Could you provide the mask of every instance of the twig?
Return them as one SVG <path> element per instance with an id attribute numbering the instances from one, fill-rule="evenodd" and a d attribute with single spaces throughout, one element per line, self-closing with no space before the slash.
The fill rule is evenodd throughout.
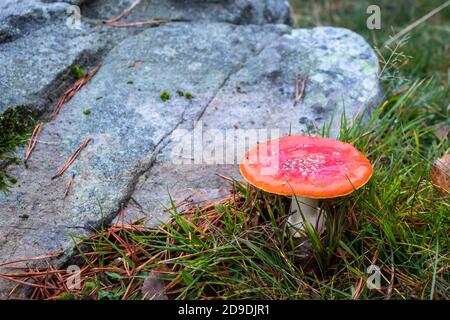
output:
<path id="1" fill-rule="evenodd" d="M 386 299 L 388 300 L 391 298 L 393 286 L 394 286 L 395 275 L 394 260 L 394 255 L 392 249 L 391 250 L 391 277 L 389 285 L 387 292 L 387 294 Z"/>
<path id="2" fill-rule="evenodd" d="M 105 24 L 109 24 L 108 25 L 119 21 L 122 20 L 128 16 L 135 7 L 139 4 L 141 0 L 137 0 L 133 3 L 121 13 L 121 14 L 114 18 L 110 19 L 104 21 Z"/>
<path id="3" fill-rule="evenodd" d="M 63 286 L 64 291 L 69 291 L 66 280 L 65 282 L 61 273 L 65 271 L 59 270 L 58 270 L 52 265 L 47 262 L 47 266 L 48 264 L 50 271 L 54 272 L 54 274 L 56 275 L 58 282 L 55 284 L 58 285 L 58 284 Z"/>
<path id="4" fill-rule="evenodd" d="M 303 98 L 306 84 L 306 82 L 308 78 L 308 76 L 305 77 L 301 84 L 300 93 L 299 92 L 299 87 L 298 76 L 296 76 L 296 85 L 295 100 L 295 104 L 296 104 Z"/>
<path id="5" fill-rule="evenodd" d="M 75 84 L 64 93 L 60 98 L 57 103 L 55 107 L 55 109 L 51 115 L 51 118 L 53 118 L 59 114 L 61 110 L 63 105 L 69 101 L 76 93 L 77 92 L 96 74 L 99 69 L 101 65 L 99 64 L 81 78 L 75 82 Z"/>
<path id="6" fill-rule="evenodd" d="M 74 182 L 75 174 L 72 174 L 72 175 L 69 180 L 67 184 L 67 185 L 64 195 L 64 201 L 65 201 L 67 197 L 69 194 L 69 193 L 73 186 Z"/>
<path id="7" fill-rule="evenodd" d="M 364 282 L 363 278 L 360 278 L 352 295 L 352 299 L 354 300 L 358 299 L 362 291 L 363 286 Z"/>
<path id="8" fill-rule="evenodd" d="M 395 97 L 400 95 L 404 93 L 409 90 L 410 87 L 409 86 L 405 86 L 403 87 L 394 93 L 393 92 L 392 97 Z"/>
<path id="9" fill-rule="evenodd" d="M 1 275 L 5 277 L 25 278 L 35 276 L 41 276 L 46 275 L 60 273 L 65 271 L 63 270 L 56 270 L 52 267 L 49 269 L 51 270 L 39 271 L 32 271 L 24 273 L 19 273 L 11 275 L 7 274 L 0 274 Z M 50 264 L 48 265 L 51 266 Z"/>
<path id="10" fill-rule="evenodd" d="M 107 24 L 108 26 L 122 28 L 132 27 L 151 26 L 158 26 L 166 23 L 171 22 L 171 20 L 163 19 L 151 19 L 153 20 L 140 21 L 136 22 L 122 23 L 111 23 Z"/>
<path id="11" fill-rule="evenodd" d="M 8 276 L 0 274 L 0 278 L 3 279 L 15 282 L 22 285 L 34 287 L 39 288 L 43 288 L 47 287 L 45 285 L 41 285 L 28 282 L 17 279 L 11 276 Z M 57 287 L 51 287 L 51 289 L 55 289 L 53 290 L 60 289 Z"/>
<path id="12" fill-rule="evenodd" d="M 65 251 L 60 251 L 55 253 L 42 256 L 40 256 L 29 258 L 22 259 L 4 263 L 2 264 L 0 264 L 0 268 L 1 267 L 8 265 L 14 264 L 22 262 L 26 262 L 30 261 L 41 260 L 62 255 L 64 252 Z"/>
<path id="13" fill-rule="evenodd" d="M 52 180 L 62 175 L 73 163 L 76 159 L 80 153 L 87 145 L 91 140 L 91 138 L 87 137 L 84 141 L 75 151 L 72 155 L 66 162 L 62 168 L 51 178 Z"/>
<path id="14" fill-rule="evenodd" d="M 172 20 L 162 19 L 154 19 L 150 20 L 133 22 L 125 23 L 117 23 L 120 21 L 126 18 L 131 12 L 140 2 L 140 0 L 137 0 L 134 2 L 119 15 L 117 17 L 107 20 L 103 21 L 104 24 L 112 27 L 125 28 L 130 27 L 153 26 L 158 26 L 169 22 Z"/>
<path id="15" fill-rule="evenodd" d="M 56 146 L 60 144 L 55 142 L 50 142 L 37 139 L 36 142 L 41 144 L 50 145 L 54 145 Z"/>
<path id="16" fill-rule="evenodd" d="M 29 140 L 25 154 L 25 162 L 28 161 L 29 158 L 36 145 L 37 141 L 38 138 L 42 129 L 43 125 L 42 123 L 38 123 L 40 124 L 36 125 Z"/>

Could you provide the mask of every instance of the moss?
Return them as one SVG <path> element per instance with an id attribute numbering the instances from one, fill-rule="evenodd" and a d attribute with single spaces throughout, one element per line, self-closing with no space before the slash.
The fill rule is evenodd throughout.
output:
<path id="1" fill-rule="evenodd" d="M 183 97 L 183 95 L 186 99 L 190 100 L 194 97 L 193 96 L 191 93 L 182 91 L 183 90 L 177 90 L 176 92 L 179 96 Z"/>
<path id="2" fill-rule="evenodd" d="M 1 131 L 0 140 L 0 190 L 6 191 L 11 184 L 17 183 L 17 179 L 8 175 L 6 172 L 7 165 L 13 163 L 18 163 L 19 159 L 15 155 L 16 148 L 26 144 L 32 132 L 35 122 L 36 115 L 32 112 L 24 108 L 10 108 L 0 116 L 0 133 Z"/>
<path id="3" fill-rule="evenodd" d="M 169 92 L 167 91 L 163 91 L 160 96 L 161 100 L 164 102 L 168 101 L 169 99 L 170 101 L 170 97 L 171 97 Z"/>
<path id="4" fill-rule="evenodd" d="M 91 281 L 86 281 L 85 286 L 83 289 L 83 294 L 88 295 L 98 287 L 96 285 L 95 282 Z"/>
<path id="5" fill-rule="evenodd" d="M 130 80 L 128 80 L 127 84 L 131 85 L 134 84 L 134 81 Z"/>
<path id="6" fill-rule="evenodd" d="M 84 109 L 83 112 L 84 115 L 90 115 L 92 113 L 91 109 Z"/>
<path id="7" fill-rule="evenodd" d="M 85 75 L 85 73 L 84 69 L 79 66 L 74 64 L 74 65 L 71 66 L 71 71 L 74 76 L 77 80 L 81 78 Z"/>
<path id="8" fill-rule="evenodd" d="M 57 298 L 57 300 L 77 300 L 77 298 L 73 293 L 66 291 L 67 292 L 62 292 Z"/>

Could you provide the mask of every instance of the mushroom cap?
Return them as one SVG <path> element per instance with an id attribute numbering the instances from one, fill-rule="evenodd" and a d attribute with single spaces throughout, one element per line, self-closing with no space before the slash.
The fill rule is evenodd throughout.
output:
<path id="1" fill-rule="evenodd" d="M 366 157 L 351 144 L 328 138 L 304 136 L 300 135 L 292 135 L 277 139 L 265 141 L 248 151 L 242 159 L 240 165 L 240 171 L 243 177 L 251 184 L 267 192 L 290 196 L 300 196 L 318 199 L 332 198 L 347 195 L 364 185 L 370 178 L 373 172 L 372 166 Z"/>

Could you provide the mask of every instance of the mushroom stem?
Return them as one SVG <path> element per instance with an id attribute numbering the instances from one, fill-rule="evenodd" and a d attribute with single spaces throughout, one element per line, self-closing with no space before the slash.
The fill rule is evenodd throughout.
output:
<path id="1" fill-rule="evenodd" d="M 316 230 L 320 234 L 323 230 L 325 221 L 323 216 L 320 212 L 319 204 L 317 199 L 315 199 L 297 196 L 293 196 L 290 210 L 291 214 L 288 220 L 289 225 L 294 237 L 300 237 L 300 230 L 304 230 L 304 222 L 303 218 L 309 222 Z"/>

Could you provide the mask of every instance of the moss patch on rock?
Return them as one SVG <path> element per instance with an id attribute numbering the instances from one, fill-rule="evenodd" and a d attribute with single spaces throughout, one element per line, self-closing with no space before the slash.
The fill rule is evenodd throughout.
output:
<path id="1" fill-rule="evenodd" d="M 0 191 L 6 191 L 9 186 L 17 182 L 15 178 L 8 175 L 5 168 L 10 164 L 19 162 L 19 160 L 15 154 L 16 148 L 26 144 L 32 132 L 35 122 L 36 115 L 25 108 L 10 108 L 0 115 Z"/>

